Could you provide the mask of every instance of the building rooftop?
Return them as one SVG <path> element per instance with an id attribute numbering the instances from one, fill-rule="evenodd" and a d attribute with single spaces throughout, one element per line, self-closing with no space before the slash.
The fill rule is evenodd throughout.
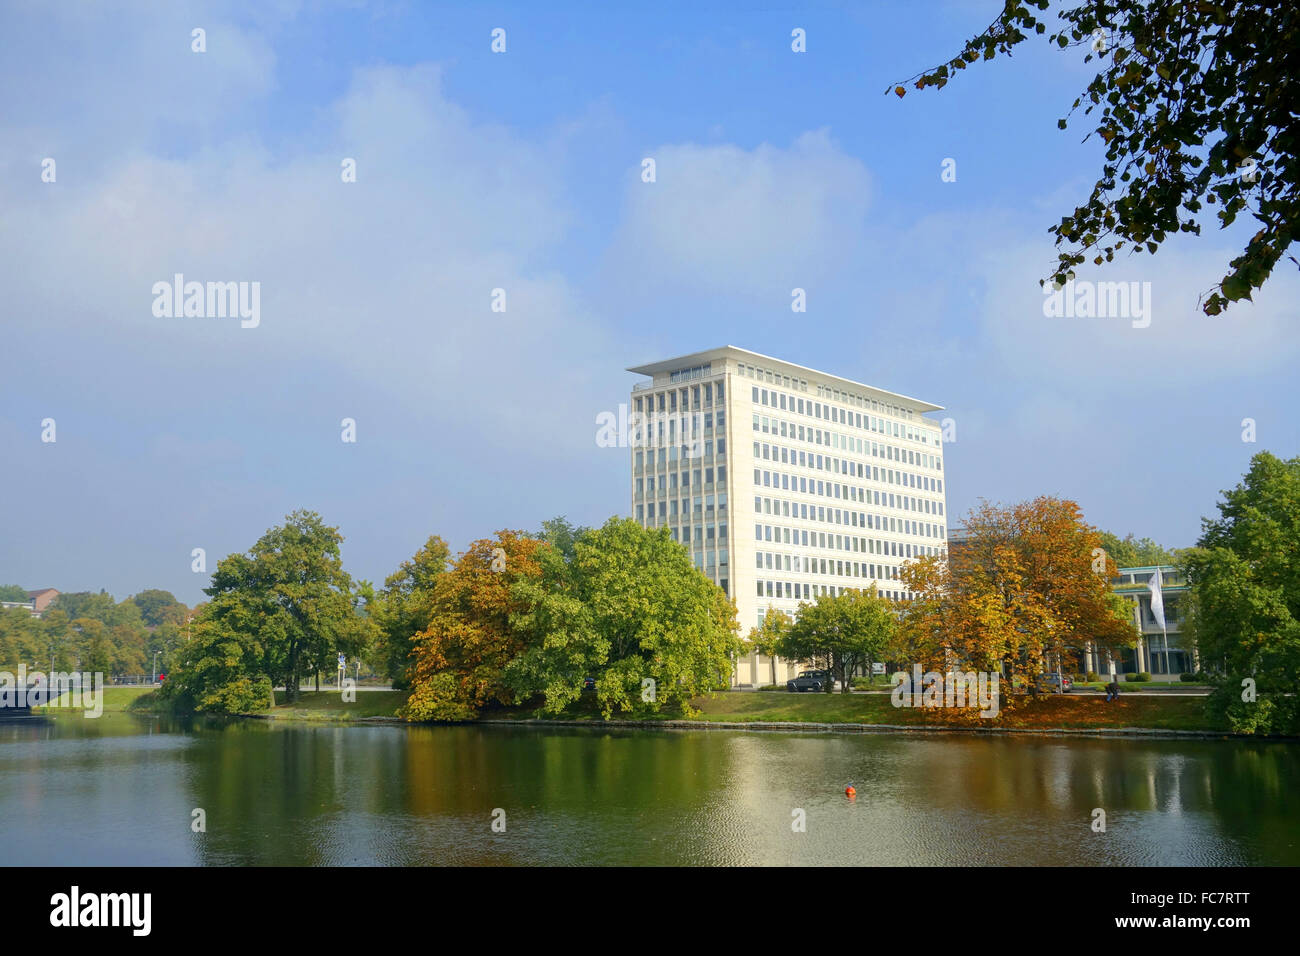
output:
<path id="1" fill-rule="evenodd" d="M 811 375 L 870 393 L 875 399 L 906 404 L 918 413 L 942 410 L 943 407 L 901 394 L 885 390 L 878 387 L 733 346 L 728 345 L 712 349 L 628 368 L 630 372 L 649 376 L 672 371 L 684 366 L 702 365 L 713 360 L 732 358 L 749 363 L 761 363 L 772 368 L 785 368 L 796 374 Z"/>

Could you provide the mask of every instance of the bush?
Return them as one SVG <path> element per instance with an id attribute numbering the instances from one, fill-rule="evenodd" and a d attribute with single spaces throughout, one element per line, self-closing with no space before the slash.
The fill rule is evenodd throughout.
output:
<path id="1" fill-rule="evenodd" d="M 1181 682 L 1194 682 L 1198 680 L 1198 676 L 1194 673 L 1186 672 L 1181 673 L 1179 678 Z"/>
<path id="2" fill-rule="evenodd" d="M 856 690 L 867 690 L 871 688 L 872 684 L 872 678 L 864 677 L 859 676 L 852 679 L 852 687 Z"/>
<path id="3" fill-rule="evenodd" d="M 1226 725 L 1233 733 L 1249 735 L 1300 735 L 1300 699 L 1284 694 L 1266 694 L 1261 688 L 1257 699 L 1249 701 L 1242 701 L 1242 679 L 1239 674 L 1223 679 L 1211 694 L 1207 702 L 1207 711 L 1211 718 Z"/>
<path id="4" fill-rule="evenodd" d="M 1100 679 L 1098 672 L 1089 671 L 1086 675 L 1086 682 L 1093 683 L 1098 682 Z"/>
<path id="5" fill-rule="evenodd" d="M 1126 673 L 1124 676 L 1124 680 L 1127 682 L 1133 682 L 1138 679 L 1138 675 L 1135 673 Z"/>
<path id="6" fill-rule="evenodd" d="M 1151 674 L 1148 672 L 1140 672 L 1138 673 L 1129 673 L 1125 675 L 1126 682 L 1151 682 Z"/>
<path id="7" fill-rule="evenodd" d="M 198 699 L 198 709 L 204 712 L 233 715 L 258 713 L 274 706 L 271 682 L 267 677 L 241 677 L 213 688 Z"/>
<path id="8" fill-rule="evenodd" d="M 770 684 L 761 686 L 757 689 L 760 691 L 783 691 L 786 689 L 785 685 L 779 684 Z"/>

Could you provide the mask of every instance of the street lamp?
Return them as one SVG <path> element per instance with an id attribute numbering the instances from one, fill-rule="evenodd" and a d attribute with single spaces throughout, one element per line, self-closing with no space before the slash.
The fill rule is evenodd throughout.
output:
<path id="1" fill-rule="evenodd" d="M 157 684 L 157 659 L 159 652 L 157 649 L 154 654 L 153 663 L 153 674 L 151 678 L 151 683 Z"/>

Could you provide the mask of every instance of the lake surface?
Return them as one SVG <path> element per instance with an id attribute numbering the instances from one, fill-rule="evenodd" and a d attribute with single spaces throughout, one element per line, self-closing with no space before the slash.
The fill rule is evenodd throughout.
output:
<path id="1" fill-rule="evenodd" d="M 0 723 L 0 864 L 330 865 L 383 864 L 983 865 L 988 864 L 1178 865 L 1300 864 L 1300 747 L 1290 744 L 1216 740 L 1122 740 L 936 735 L 849 735 L 476 726 L 448 728 L 196 722 L 107 714 L 95 721 L 65 714 L 46 722 Z M 206 812 L 206 833 L 191 832 L 193 809 Z M 1106 833 L 1092 832 L 1093 809 L 1106 811 Z M 491 829 L 496 809 L 504 811 L 505 833 Z M 803 810 L 806 832 L 793 832 L 794 811 Z M 852 802 L 842 792 L 851 781 L 858 791 Z"/>

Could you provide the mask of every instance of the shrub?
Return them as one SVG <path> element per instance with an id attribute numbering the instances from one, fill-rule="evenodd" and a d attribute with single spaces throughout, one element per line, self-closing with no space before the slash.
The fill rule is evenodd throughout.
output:
<path id="1" fill-rule="evenodd" d="M 1086 675 L 1086 682 L 1093 683 L 1098 682 L 1100 678 L 1098 672 L 1089 671 Z"/>
<path id="2" fill-rule="evenodd" d="M 785 691 L 785 685 L 773 684 L 759 686 L 758 691 Z"/>
<path id="3" fill-rule="evenodd" d="M 273 706 L 272 687 L 268 677 L 240 677 L 226 683 L 216 686 L 199 698 L 199 709 L 205 712 L 223 714 L 249 714 L 259 712 Z"/>
<path id="4" fill-rule="evenodd" d="M 1138 675 L 1135 673 L 1126 673 L 1124 676 L 1124 680 L 1127 682 L 1133 682 L 1138 680 Z"/>
<path id="5" fill-rule="evenodd" d="M 1135 674 L 1126 674 L 1125 681 L 1132 682 L 1151 682 L 1151 674 L 1148 672 L 1140 672 Z"/>
<path id="6" fill-rule="evenodd" d="M 1179 678 L 1181 682 L 1195 682 L 1198 678 L 1195 673 L 1185 672 L 1181 673 Z"/>

